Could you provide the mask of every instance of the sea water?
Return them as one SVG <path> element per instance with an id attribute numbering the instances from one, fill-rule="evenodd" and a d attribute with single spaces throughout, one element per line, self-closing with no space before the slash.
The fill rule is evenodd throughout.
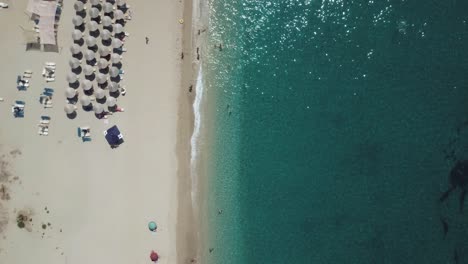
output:
<path id="1" fill-rule="evenodd" d="M 450 263 L 457 257 L 461 263 L 468 260 L 468 215 L 458 211 L 458 192 L 443 203 L 439 203 L 440 194 L 448 188 L 448 174 L 455 160 L 446 157 L 447 152 L 454 151 L 458 159 L 466 158 L 462 123 L 468 118 L 468 11 L 468 1 L 336 0 L 213 0 L 207 2 L 206 43 L 201 48 L 207 115 L 201 126 L 208 128 L 211 142 L 209 188 L 206 200 L 209 238 L 203 251 L 204 263 Z M 449 231 L 444 238 L 442 220 L 448 223 Z"/>

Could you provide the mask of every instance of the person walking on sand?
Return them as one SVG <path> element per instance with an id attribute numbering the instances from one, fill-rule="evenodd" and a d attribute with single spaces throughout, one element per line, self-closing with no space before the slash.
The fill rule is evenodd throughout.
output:
<path id="1" fill-rule="evenodd" d="M 150 43 L 149 42 L 149 38 L 147 37 L 145 37 L 146 44 Z"/>

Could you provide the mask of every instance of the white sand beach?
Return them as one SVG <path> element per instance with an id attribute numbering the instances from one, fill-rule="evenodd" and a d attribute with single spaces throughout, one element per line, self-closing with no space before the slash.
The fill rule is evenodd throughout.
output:
<path id="1" fill-rule="evenodd" d="M 69 65 L 73 10 L 73 1 L 66 1 L 58 30 L 59 53 L 48 53 L 36 51 L 26 51 L 21 28 L 31 26 L 25 11 L 27 0 L 9 1 L 10 8 L 0 10 L 0 23 L 4 25 L 0 42 L 0 78 L 1 82 L 0 97 L 4 99 L 0 104 L 0 170 L 0 185 L 5 186 L 0 204 L 0 263 L 65 263 L 69 264 L 90 263 L 152 263 L 148 256 L 153 249 L 160 255 L 159 263 L 185 263 L 195 251 L 188 242 L 195 235 L 187 235 L 193 227 L 192 217 L 180 219 L 181 211 L 184 216 L 192 216 L 190 205 L 178 210 L 179 204 L 189 205 L 190 195 L 178 195 L 190 193 L 190 182 L 185 180 L 183 185 L 179 180 L 190 169 L 180 166 L 188 166 L 192 118 L 190 97 L 187 97 L 187 77 L 183 84 L 181 57 L 183 28 L 191 23 L 178 23 L 184 14 L 184 1 L 129 1 L 133 16 L 124 28 L 130 35 L 124 43 L 128 52 L 123 54 L 124 79 L 121 83 L 127 87 L 127 94 L 118 98 L 118 103 L 126 112 L 113 114 L 107 121 L 97 119 L 92 112 L 85 112 L 78 106 L 77 117 L 71 121 L 64 113 L 66 80 L 65 76 L 71 70 Z M 114 124 L 118 126 L 126 141 L 116 149 L 111 150 L 102 133 Z M 27 69 L 34 71 L 28 91 L 18 91 L 15 86 L 16 76 Z M 57 62 L 56 82 L 46 83 L 40 74 L 45 61 Z M 44 87 L 54 88 L 53 109 L 44 109 L 38 101 Z M 38 136 L 38 123 L 41 115 L 49 115 L 51 119 L 48 136 Z M 11 107 L 15 100 L 26 101 L 25 118 L 13 118 Z M 92 142 L 83 142 L 77 136 L 77 127 L 86 125 L 91 127 Z M 15 219 L 20 211 L 26 212 L 32 219 L 30 227 L 20 229 Z M 152 234 L 147 227 L 148 221 L 157 221 L 158 231 Z M 184 133 L 178 136 L 178 127 L 182 124 Z M 190 18 L 190 11 L 185 11 L 186 21 Z M 149 37 L 149 43 L 145 45 L 145 37 Z"/>

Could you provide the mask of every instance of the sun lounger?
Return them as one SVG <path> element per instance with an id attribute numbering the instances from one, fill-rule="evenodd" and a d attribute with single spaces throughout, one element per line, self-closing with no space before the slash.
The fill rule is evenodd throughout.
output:
<path id="1" fill-rule="evenodd" d="M 48 131 L 49 131 L 48 127 L 39 127 L 38 134 L 41 135 L 47 136 L 48 135 Z"/>
<path id="2" fill-rule="evenodd" d="M 48 116 L 41 116 L 41 120 L 49 120 L 50 122 L 51 118 Z"/>
<path id="3" fill-rule="evenodd" d="M 45 92 L 52 93 L 54 92 L 54 89 L 47 87 L 45 87 L 44 90 Z"/>
<path id="4" fill-rule="evenodd" d="M 55 81 L 55 77 L 49 77 L 45 78 L 46 82 L 54 82 Z"/>
<path id="5" fill-rule="evenodd" d="M 45 62 L 46 67 L 47 66 L 51 66 L 55 67 L 56 65 L 56 63 L 54 62 Z"/>

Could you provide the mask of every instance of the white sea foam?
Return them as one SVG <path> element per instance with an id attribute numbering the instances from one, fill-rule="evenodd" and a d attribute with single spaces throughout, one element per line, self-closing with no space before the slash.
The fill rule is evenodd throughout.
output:
<path id="1" fill-rule="evenodd" d="M 200 66 L 195 87 L 196 96 L 193 104 L 194 120 L 194 128 L 193 133 L 191 137 L 191 156 L 190 165 L 192 185 L 191 197 L 192 199 L 192 207 L 197 210 L 196 201 L 196 196 L 198 188 L 197 162 L 197 158 L 199 150 L 200 133 L 200 129 L 202 118 L 201 113 L 201 109 L 203 94 L 204 93 L 202 67 Z"/>

